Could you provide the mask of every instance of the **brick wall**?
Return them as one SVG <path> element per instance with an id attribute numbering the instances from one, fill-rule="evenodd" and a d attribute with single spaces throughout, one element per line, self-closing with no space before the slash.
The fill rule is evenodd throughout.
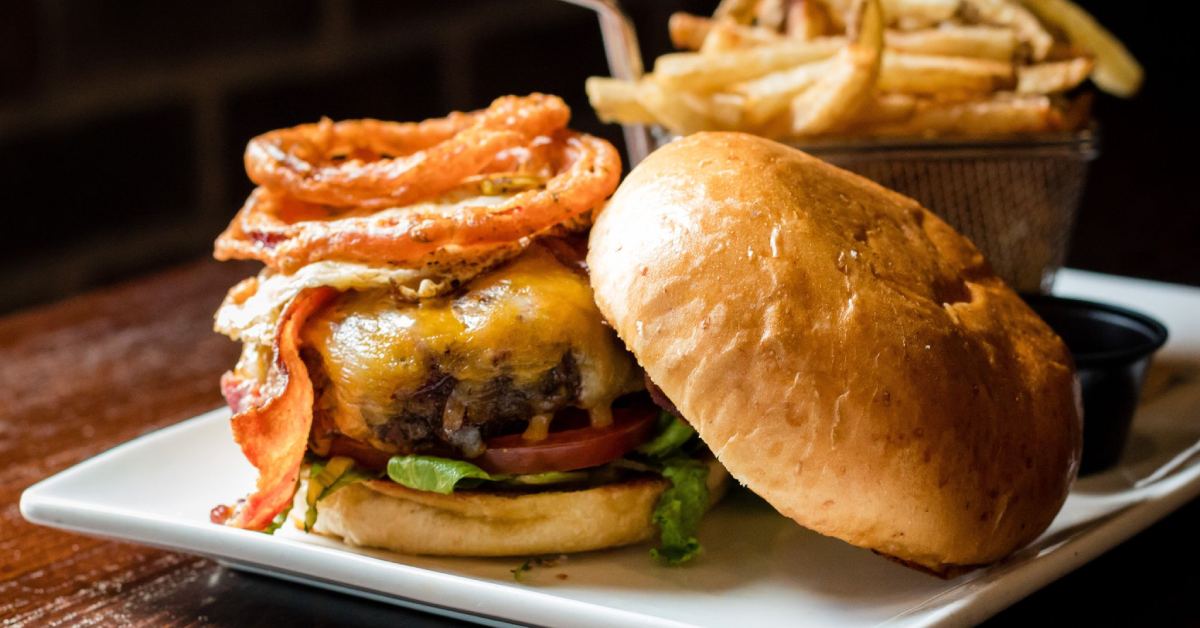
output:
<path id="1" fill-rule="evenodd" d="M 619 129 L 599 124 L 586 105 L 582 82 L 589 75 L 607 73 L 598 28 L 592 12 L 554 0 L 299 0 L 176 2 L 141 0 L 6 0 L 0 22 L 0 179 L 5 196 L 0 231 L 0 312 L 45 301 L 176 261 L 203 255 L 251 188 L 240 165 L 245 140 L 263 131 L 328 116 L 415 119 L 486 105 L 495 95 L 542 90 L 563 95 L 576 111 L 573 125 L 620 143 Z M 1071 260 L 1074 265 L 1200 284 L 1200 266 L 1177 251 L 1196 247 L 1200 212 L 1187 187 L 1191 147 L 1200 136 L 1183 83 L 1168 80 L 1193 62 L 1162 42 L 1166 25 L 1148 14 L 1099 3 L 1100 17 L 1126 39 L 1151 71 L 1146 93 L 1131 103 L 1101 98 L 1098 108 L 1107 132 L 1103 158 L 1096 162 Z M 716 0 L 624 0 L 635 21 L 647 60 L 667 49 L 665 21 L 672 10 L 710 11 Z"/>

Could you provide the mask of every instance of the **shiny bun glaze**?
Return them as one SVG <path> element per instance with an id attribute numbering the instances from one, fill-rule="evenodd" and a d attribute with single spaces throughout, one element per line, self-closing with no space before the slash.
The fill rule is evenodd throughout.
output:
<path id="1" fill-rule="evenodd" d="M 1072 362 L 1064 343 L 991 271 L 975 246 L 915 201 L 775 142 L 738 133 L 701 133 L 667 144 L 634 169 L 597 220 L 590 237 L 589 266 L 598 305 L 653 380 L 692 423 L 729 472 L 787 516 L 816 531 L 935 571 L 996 561 L 1039 536 L 1060 509 L 1078 466 L 1081 426 Z"/>

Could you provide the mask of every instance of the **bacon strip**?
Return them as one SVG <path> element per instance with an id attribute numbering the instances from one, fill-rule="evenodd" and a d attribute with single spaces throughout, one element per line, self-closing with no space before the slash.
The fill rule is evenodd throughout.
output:
<path id="1" fill-rule="evenodd" d="M 329 287 L 305 290 L 295 297 L 281 316 L 275 339 L 275 362 L 268 390 L 249 390 L 245 383 L 229 372 L 222 379 L 222 387 L 235 414 L 232 419 L 233 433 L 245 456 L 259 471 L 256 489 L 227 525 L 256 531 L 262 529 L 290 503 L 295 491 L 313 417 L 313 386 L 299 352 L 300 333 L 309 316 L 333 297 L 337 292 Z"/>

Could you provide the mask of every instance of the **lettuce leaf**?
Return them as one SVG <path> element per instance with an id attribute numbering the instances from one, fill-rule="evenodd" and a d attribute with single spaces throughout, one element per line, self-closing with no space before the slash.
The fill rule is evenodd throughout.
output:
<path id="1" fill-rule="evenodd" d="M 290 503 L 286 508 L 276 515 L 275 517 L 261 532 L 272 536 L 286 521 L 293 507 Z"/>
<path id="2" fill-rule="evenodd" d="M 472 488 L 482 482 L 492 482 L 515 486 L 538 486 L 581 482 L 589 479 L 587 471 L 552 471 L 529 474 L 492 474 L 469 462 L 427 455 L 392 456 L 388 465 L 388 477 L 397 483 L 412 489 L 447 494 L 453 493 L 456 489 Z"/>
<path id="3" fill-rule="evenodd" d="M 375 473 L 356 467 L 355 466 L 342 475 L 332 484 L 324 490 L 318 500 L 325 498 L 344 487 L 354 483 L 376 479 L 377 475 Z"/>
<path id="4" fill-rule="evenodd" d="M 387 465 L 387 476 L 397 483 L 412 489 L 445 494 L 453 493 L 460 481 L 472 480 L 494 481 L 505 478 L 501 476 L 493 476 L 477 466 L 468 462 L 433 456 L 417 455 L 392 456 Z"/>
<path id="5" fill-rule="evenodd" d="M 657 471 L 672 484 L 659 498 L 652 515 L 652 522 L 660 529 L 660 545 L 651 550 L 651 556 L 671 565 L 678 565 L 694 559 L 702 551 L 697 536 L 699 524 L 708 506 L 709 495 L 707 480 L 709 471 L 707 465 L 679 451 L 696 433 L 689 425 L 665 412 L 661 418 L 658 435 L 638 449 L 639 454 L 653 461 L 648 464 L 625 458 L 612 464 L 621 467 L 631 465 L 641 472 Z M 427 455 L 392 456 L 387 467 L 387 475 L 392 481 L 412 489 L 447 494 L 485 482 L 494 482 L 515 485 L 545 485 L 580 481 L 588 478 L 588 471 L 554 472 L 522 475 L 492 474 L 469 462 Z M 329 486 L 333 491 L 343 485 L 343 476 Z"/>
<path id="6" fill-rule="evenodd" d="M 700 521 L 708 504 L 707 466 L 700 461 L 682 456 L 678 456 L 663 462 L 662 475 L 671 482 L 671 486 L 660 496 L 651 519 L 660 529 L 660 546 L 651 550 L 651 556 L 672 565 L 678 565 L 692 559 L 700 553 L 701 547 L 696 536 Z"/>
<path id="7" fill-rule="evenodd" d="M 695 430 L 687 423 L 664 410 L 659 417 L 656 430 L 657 436 L 635 449 L 638 453 L 657 460 L 663 460 L 669 458 L 674 454 L 696 434 Z"/>
<path id="8" fill-rule="evenodd" d="M 315 499 L 309 502 L 304 522 L 304 531 L 309 532 L 315 523 L 318 515 L 317 504 L 335 492 L 351 484 L 376 478 L 375 474 L 350 463 L 341 474 L 334 478 L 326 485 L 322 485 Z M 323 472 L 330 461 L 315 461 L 310 464 L 309 471 L 309 482 L 319 482 L 323 476 Z M 279 527 L 273 522 L 273 530 Z"/>

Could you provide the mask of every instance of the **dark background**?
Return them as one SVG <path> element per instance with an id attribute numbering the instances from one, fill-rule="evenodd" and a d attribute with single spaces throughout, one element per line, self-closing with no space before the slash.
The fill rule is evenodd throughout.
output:
<path id="1" fill-rule="evenodd" d="M 0 313 L 42 302 L 204 254 L 250 188 L 241 166 L 245 140 L 265 130 L 315 120 L 321 115 L 409 120 L 485 105 L 496 95 L 540 90 L 564 95 L 575 111 L 573 126 L 620 141 L 618 128 L 599 124 L 587 106 L 582 83 L 589 74 L 607 74 L 597 23 L 591 12 L 553 0 L 465 0 L 437 2 L 374 0 L 278 0 L 250 3 L 233 0 L 158 3 L 147 0 L 4 0 L 0 29 L 0 160 L 5 218 L 0 225 Z M 1144 91 L 1131 101 L 1099 96 L 1095 110 L 1103 126 L 1102 154 L 1092 169 L 1069 262 L 1071 266 L 1200 285 L 1200 265 L 1193 260 L 1200 237 L 1200 204 L 1194 195 L 1191 151 L 1199 138 L 1192 88 L 1195 63 L 1190 18 L 1116 2 L 1084 2 L 1123 39 L 1149 70 Z M 708 13 L 716 2 L 627 0 L 648 60 L 667 49 L 666 18 L 675 9 Z"/>
<path id="2" fill-rule="evenodd" d="M 306 0 L 175 2 L 140 0 L 0 0 L 0 177 L 4 219 L 0 224 L 0 312 L 10 311 L 203 255 L 250 189 L 240 164 L 245 140 L 262 131 L 327 116 L 414 119 L 485 105 L 496 95 L 541 90 L 563 95 L 575 109 L 574 126 L 620 141 L 618 128 L 598 125 L 583 96 L 583 78 L 607 72 L 595 19 L 588 11 L 550 0 Z M 1144 91 L 1129 102 L 1100 95 L 1095 106 L 1104 134 L 1101 158 L 1094 163 L 1068 264 L 1077 267 L 1199 285 L 1200 202 L 1195 195 L 1194 149 L 1200 136 L 1194 84 L 1196 21 L 1183 3 L 1083 2 L 1122 38 L 1148 69 Z M 1083 624 L 1196 623 L 1177 614 L 1195 599 L 1195 544 L 1166 549 L 1158 539 L 1188 538 L 1188 529 L 1200 516 L 1200 506 L 1195 503 L 1004 613 L 998 623 L 1024 625 L 1063 615 Z M 210 622 L 271 625 L 285 619 L 316 625 L 413 622 L 414 615 L 389 607 L 224 571 L 202 604 Z M 677 8 L 707 14 L 714 1 L 627 0 L 648 60 L 667 49 L 665 18 Z M 224 594 L 239 583 L 253 589 L 261 614 L 225 615 Z M 1162 563 L 1162 570 L 1133 571 L 1124 566 L 1145 566 L 1147 555 Z"/>

